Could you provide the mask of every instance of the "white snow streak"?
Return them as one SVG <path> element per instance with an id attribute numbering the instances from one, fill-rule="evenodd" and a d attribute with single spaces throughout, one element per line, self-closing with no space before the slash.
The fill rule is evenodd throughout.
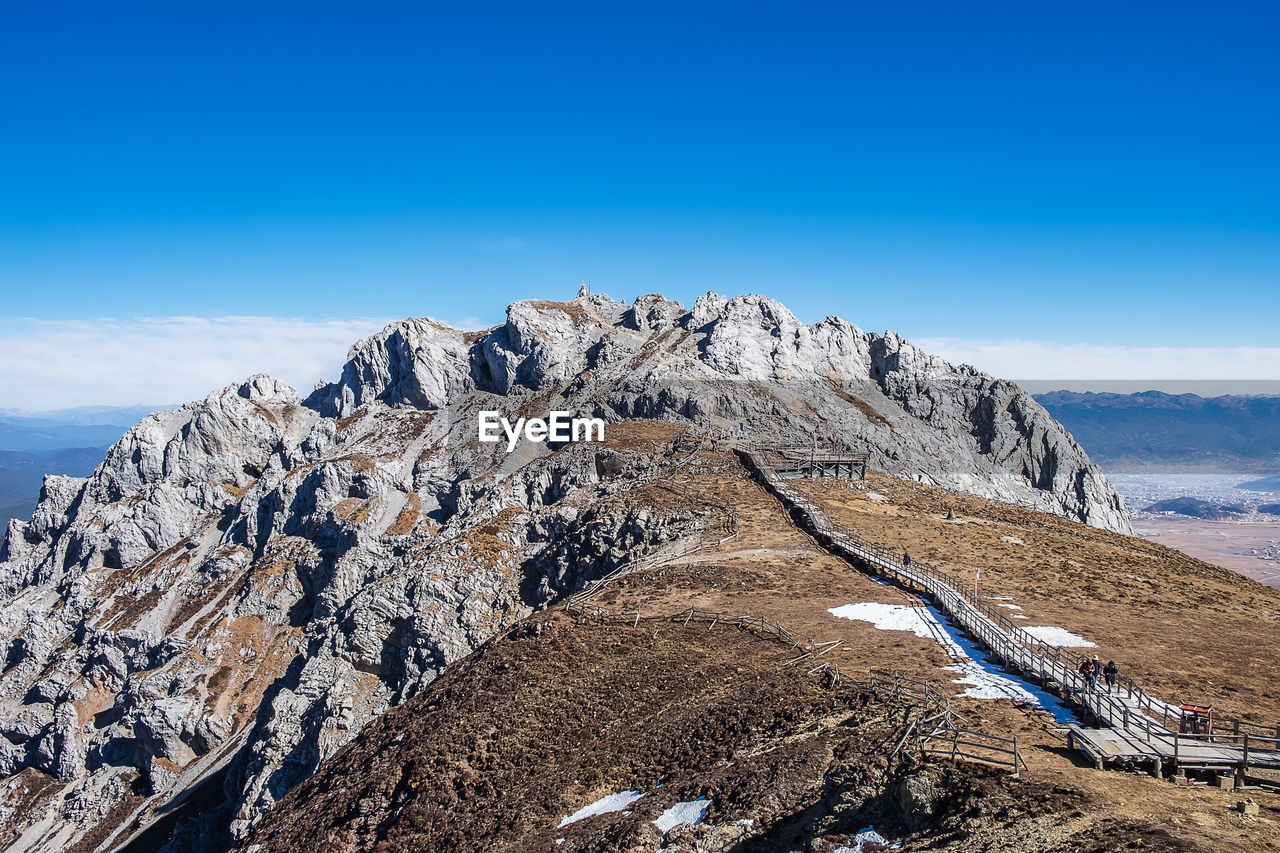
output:
<path id="1" fill-rule="evenodd" d="M 711 801 L 704 797 L 700 797 L 693 801 L 679 802 L 663 812 L 653 823 L 665 834 L 675 827 L 682 824 L 696 825 L 701 821 Z"/>
<path id="2" fill-rule="evenodd" d="M 926 608 L 906 605 L 862 602 L 829 609 L 829 612 L 839 618 L 870 622 L 879 630 L 901 630 L 910 631 L 920 637 L 935 640 L 937 635 L 930 624 L 932 616 Z"/>
<path id="3" fill-rule="evenodd" d="M 643 796 L 639 791 L 630 790 L 606 796 L 580 809 L 572 815 L 564 816 L 558 825 L 559 828 L 593 816 L 622 810 Z"/>
<path id="4" fill-rule="evenodd" d="M 1067 647 L 1096 647 L 1095 643 L 1086 640 L 1078 635 L 1059 627 L 1051 626 L 1030 626 L 1022 629 L 1032 636 L 1048 644 Z"/>
<path id="5" fill-rule="evenodd" d="M 955 679 L 952 683 L 973 685 L 964 690 L 960 695 L 966 697 L 980 699 L 994 699 L 1007 698 L 1014 701 L 1040 705 L 1039 699 L 1021 685 L 1009 678 L 988 671 L 979 663 L 967 657 L 963 659 L 957 659 L 953 666 L 945 667 L 944 670 L 961 673 L 962 677 Z"/>
<path id="6" fill-rule="evenodd" d="M 908 630 L 920 637 L 937 641 L 955 663 L 946 670 L 962 674 L 953 683 L 970 686 L 960 695 L 973 698 L 1004 698 L 1037 705 L 1041 704 L 1037 697 L 1012 679 L 988 671 L 968 654 L 945 630 L 932 613 L 925 607 L 869 602 L 862 602 L 829 609 L 832 614 L 840 618 L 871 622 L 879 630 Z"/>
<path id="7" fill-rule="evenodd" d="M 870 826 L 855 835 L 853 847 L 843 846 L 836 849 L 833 853 L 864 853 L 867 844 L 872 844 L 882 847 L 894 848 L 901 847 L 900 843 L 889 844 L 887 840 Z"/>

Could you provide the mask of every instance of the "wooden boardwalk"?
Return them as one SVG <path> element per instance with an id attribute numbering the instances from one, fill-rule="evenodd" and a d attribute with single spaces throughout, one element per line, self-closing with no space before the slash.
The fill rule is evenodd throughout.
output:
<path id="1" fill-rule="evenodd" d="M 1280 768 L 1280 727 L 1267 727 L 1236 719 L 1221 720 L 1214 735 L 1183 734 L 1176 730 L 1180 722 L 1179 707 L 1154 698 L 1131 679 L 1120 680 L 1115 691 L 1092 688 L 1078 671 L 1083 655 L 1042 641 L 1015 624 L 1004 612 L 974 597 L 966 584 L 935 568 L 917 561 L 904 565 L 897 554 L 878 549 L 850 533 L 836 528 L 821 509 L 787 482 L 789 478 L 776 470 L 762 448 L 740 448 L 737 452 L 762 485 L 786 506 L 795 521 L 829 552 L 896 585 L 922 593 L 989 651 L 989 656 L 1027 680 L 1057 688 L 1094 726 L 1068 726 L 1068 744 L 1084 754 L 1098 766 L 1146 763 L 1156 777 L 1189 769 L 1231 771 L 1238 785 L 1251 768 Z"/>
<path id="2" fill-rule="evenodd" d="M 768 453 L 773 457 L 770 467 L 779 479 L 792 479 L 804 477 L 857 477 L 865 479 L 868 454 L 864 452 L 857 452 L 800 446 L 769 447 Z"/>

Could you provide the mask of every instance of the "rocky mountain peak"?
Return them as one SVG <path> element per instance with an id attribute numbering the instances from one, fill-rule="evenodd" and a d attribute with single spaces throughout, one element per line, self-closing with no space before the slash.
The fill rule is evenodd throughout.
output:
<path id="1" fill-rule="evenodd" d="M 264 375 L 228 386 L 198 402 L 147 417 L 119 441 L 89 478 L 49 477 L 32 520 L 11 522 L 0 550 L 0 636 L 6 644 L 0 684 L 0 774 L 43 774 L 57 782 L 25 807 L 0 806 L 0 830 L 30 833 L 32 850 L 51 850 L 98 827 L 118 842 L 160 819 L 180 792 L 205 781 L 227 792 L 226 801 L 182 822 L 167 849 L 221 850 L 374 716 L 414 695 L 496 631 L 629 559 L 708 532 L 724 520 L 720 506 L 641 499 L 673 438 L 685 430 L 769 443 L 823 443 L 868 453 L 871 467 L 900 477 L 947 486 L 1127 532 L 1127 515 L 1113 488 L 1061 426 L 1016 386 L 923 353 L 895 334 L 874 335 L 835 317 L 805 325 L 775 299 L 707 293 L 689 309 L 653 293 L 626 304 L 597 293 L 566 302 L 516 301 L 499 327 L 468 333 L 427 318 L 401 320 L 353 346 L 339 378 L 301 400 L 289 386 Z M 479 409 L 542 417 L 555 407 L 606 420 L 606 445 L 523 443 L 513 450 L 475 440 Z M 42 834 L 40 821 L 57 811 L 59 831 Z"/>

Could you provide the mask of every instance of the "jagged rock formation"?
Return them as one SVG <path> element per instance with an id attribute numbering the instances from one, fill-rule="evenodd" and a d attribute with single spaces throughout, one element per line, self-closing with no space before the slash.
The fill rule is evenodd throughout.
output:
<path id="1" fill-rule="evenodd" d="M 873 468 L 1128 531 L 1125 509 L 1099 470 L 1042 407 L 1013 385 L 927 355 L 892 333 L 877 337 L 835 317 L 807 327 L 773 299 L 706 295 L 690 310 L 655 295 L 628 305 L 593 295 L 565 303 L 517 302 L 502 327 L 467 334 L 428 320 L 405 320 L 354 346 L 339 382 L 318 387 L 305 401 L 279 381 L 261 375 L 176 411 L 154 414 L 129 432 L 89 478 L 49 477 L 32 520 L 11 523 L 0 547 L 0 637 L 5 644 L 0 687 L 0 774 L 13 776 L 0 816 L 0 841 L 22 850 L 59 850 L 92 832 L 95 849 L 111 850 L 144 832 L 160 806 L 202 780 L 225 793 L 225 803 L 177 825 L 171 849 L 217 850 L 244 836 L 258 817 L 373 717 L 414 695 L 494 632 L 630 557 L 715 526 L 720 509 L 695 505 L 658 510 L 636 503 L 634 484 L 662 461 L 654 443 L 608 461 L 590 445 L 521 444 L 513 454 L 475 439 L 480 409 L 537 417 L 559 408 L 607 420 L 654 419 L 765 441 L 808 442 L 813 434 L 870 454 Z"/>

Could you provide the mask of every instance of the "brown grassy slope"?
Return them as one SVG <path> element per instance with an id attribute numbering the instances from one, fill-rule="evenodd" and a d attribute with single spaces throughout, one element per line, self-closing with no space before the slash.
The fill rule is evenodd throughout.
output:
<path id="1" fill-rule="evenodd" d="M 872 473 L 868 486 L 887 501 L 872 500 L 867 490 L 801 485 L 825 507 L 832 521 L 881 547 L 909 551 L 913 556 L 969 580 L 979 567 L 981 596 L 1011 596 L 1027 617 L 1022 625 L 1056 625 L 1073 631 L 1098 644 L 1101 660 L 1115 659 L 1124 671 L 1164 700 L 1208 703 L 1225 712 L 1268 724 L 1280 724 L 1280 656 L 1280 591 L 1147 540 L 1107 532 L 1046 514 Z M 1002 541 L 1002 537 L 1017 538 L 1025 544 Z"/>
<path id="2" fill-rule="evenodd" d="M 780 806 L 732 793 L 762 780 L 797 779 L 786 801 L 795 815 L 816 815 L 807 830 L 773 817 L 778 831 L 817 832 L 822 810 L 812 793 L 863 770 L 829 763 L 817 782 L 819 760 L 795 758 L 807 770 L 788 776 L 767 763 L 734 780 L 699 763 L 679 786 L 671 774 L 660 798 L 651 790 L 629 816 L 600 817 L 553 832 L 559 817 L 660 770 L 651 755 L 655 743 L 689 738 L 679 727 L 696 718 L 726 719 L 745 694 L 716 688 L 714 678 L 685 680 L 657 711 L 645 684 L 688 670 L 692 658 L 676 659 L 652 627 L 643 625 L 629 634 L 646 638 L 646 646 L 610 644 L 623 629 L 563 628 L 582 640 L 540 638 L 521 658 L 489 659 L 511 664 L 512 682 L 484 670 L 450 670 L 428 697 L 447 690 L 448 700 L 436 702 L 443 716 L 425 715 L 432 699 L 417 700 L 372 725 L 358 742 L 273 811 L 258 838 L 271 850 L 301 849 L 304 833 L 323 849 L 362 850 L 383 832 L 388 850 L 619 849 L 655 849 L 646 822 L 672 801 L 710 793 L 722 804 L 707 820 L 721 825 L 732 816 Z M 595 599 L 603 605 L 648 616 L 676 612 L 693 604 L 721 612 L 762 616 L 781 622 L 805 639 L 844 641 L 824 658 L 855 678 L 874 665 L 930 680 L 953 695 L 959 690 L 936 643 L 907 633 L 875 630 L 869 623 L 836 619 L 826 608 L 858 601 L 908 602 L 904 593 L 877 583 L 825 553 L 792 526 L 776 501 L 742 474 L 727 453 L 701 453 L 696 462 L 721 474 L 679 474 L 661 493 L 632 489 L 631 499 L 728 503 L 736 509 L 742 531 L 736 540 L 620 580 Z M 1268 807 L 1280 799 L 1254 792 L 1264 807 L 1263 819 L 1246 823 L 1226 809 L 1240 797 L 1226 790 L 1181 788 L 1143 776 L 1093 771 L 1067 752 L 1058 726 L 1045 713 L 1003 701 L 955 699 L 955 707 L 976 725 L 998 735 L 1017 735 L 1031 770 L 1026 777 L 1034 798 L 1054 789 L 1078 793 L 1056 795 L 1080 814 L 1036 816 L 1036 807 L 1009 805 L 1011 819 L 999 841 L 985 835 L 989 849 L 1086 850 L 1142 840 L 1146 849 L 1177 849 L 1169 838 L 1143 836 L 1135 827 L 1151 818 L 1180 838 L 1210 850 L 1236 851 L 1280 849 L 1280 832 Z M 779 663 L 777 647 L 755 641 L 718 648 L 721 631 L 693 623 L 678 640 L 704 666 L 731 665 L 735 678 L 804 677 Z M 411 785 L 400 769 L 418 767 L 399 744 L 418 742 L 454 770 L 436 769 Z M 1035 524 L 1061 524 L 1078 554 L 1088 554 L 1098 532 L 1032 513 Z M 672 433 L 663 425 L 646 434 L 617 432 L 619 445 L 636 447 L 669 440 Z M 991 806 L 974 806 L 975 815 L 999 813 L 1014 793 L 975 785 Z M 619 733 L 598 744 L 598 720 L 608 720 L 639 752 L 624 748 Z M 519 833 L 486 835 L 493 810 Z M 911 509 L 903 508 L 903 521 L 885 516 L 885 530 L 910 530 Z M 416 827 L 403 827 L 412 800 L 425 809 Z M 518 809 L 493 799 L 510 788 L 522 799 Z M 734 741 L 735 755 L 756 754 L 767 748 Z M 798 731 L 827 731 L 804 714 Z M 734 843 L 734 851 L 793 848 Z M 480 778 L 495 780 L 492 793 L 475 793 Z M 511 756 L 542 755 L 512 769 Z M 778 693 L 759 693 L 753 703 L 768 705 Z M 710 742 L 690 741 L 695 752 L 713 748 Z M 400 800 L 400 811 L 384 807 L 386 797 Z M 1045 826 L 1057 823 L 1066 827 L 1053 837 Z M 774 732 L 768 745 L 790 741 Z M 1072 627 L 1066 620 L 1029 620 Z M 882 493 L 893 493 L 892 485 L 876 481 Z M 985 771 L 961 768 L 965 778 Z M 475 720 L 489 720 L 480 735 Z M 473 742 L 483 763 L 472 760 Z M 548 846 L 563 835 L 565 846 Z"/>
<path id="3" fill-rule="evenodd" d="M 593 601 L 618 610 L 645 614 L 674 613 L 692 604 L 714 611 L 765 617 L 784 624 L 804 640 L 843 642 L 820 660 L 836 662 L 846 675 L 863 679 L 872 665 L 930 681 L 953 697 L 953 706 L 977 727 L 999 736 L 1017 736 L 1033 777 L 1085 790 L 1108 804 L 1115 815 L 1136 819 L 1154 816 L 1182 834 L 1221 850 L 1280 849 L 1280 828 L 1272 818 L 1246 824 L 1226 808 L 1240 798 L 1228 791 L 1180 788 L 1142 776 L 1094 771 L 1066 750 L 1062 728 L 1047 713 L 1003 700 L 977 700 L 955 697 L 968 686 L 953 684 L 956 675 L 944 669 L 950 663 L 935 642 L 901 631 L 879 631 L 867 622 L 836 619 L 826 609 L 851 602 L 872 601 L 903 604 L 912 600 L 895 588 L 881 585 L 818 548 L 809 537 L 795 529 L 776 500 L 744 476 L 680 476 L 674 485 L 687 491 L 691 501 L 710 495 L 736 508 L 742 531 L 736 540 L 651 570 L 622 578 Z M 1215 575 L 1226 588 L 1266 589 L 1148 542 L 1110 534 L 1057 518 L 934 489 L 951 500 L 975 503 L 987 512 L 1026 515 L 1029 524 L 1060 530 L 1063 548 L 1078 561 L 1100 561 L 1095 543 L 1102 540 L 1112 547 L 1151 549 L 1175 561 L 1188 561 Z M 903 506 L 897 515 L 876 515 L 882 545 L 895 548 L 899 532 L 908 537 L 908 547 L 919 550 L 924 540 L 910 540 L 918 511 Z M 1032 615 L 1024 624 L 1054 624 L 1084 632 L 1086 628 L 1064 618 L 1046 618 L 1028 602 L 1062 595 L 1061 588 L 1041 594 L 1030 581 L 1009 590 Z M 912 485 L 873 476 L 873 486 L 891 499 L 899 487 L 909 495 Z M 817 492 L 837 519 L 841 497 L 835 489 Z M 993 535 L 994 545 L 1019 548 L 999 540 L 1003 534 L 1034 541 L 1019 530 L 1001 530 Z M 1109 625 L 1093 639 L 1101 642 L 1127 626 Z M 1280 805 L 1280 797 L 1254 793 L 1265 805 Z M 856 496 L 875 508 L 892 508 Z M 992 579 L 984 565 L 984 584 Z M 923 560 L 926 551 L 912 550 Z"/>
<path id="4" fill-rule="evenodd" d="M 744 475 L 730 453 L 701 453 L 707 463 L 724 462 L 727 474 L 684 474 L 664 483 L 663 504 L 680 500 L 692 507 L 710 499 L 732 507 L 738 520 L 739 537 L 717 547 L 710 547 L 652 570 L 625 576 L 592 600 L 601 606 L 646 615 L 672 614 L 692 606 L 735 615 L 762 616 L 785 625 L 804 642 L 841 640 L 843 644 L 822 658 L 864 678 L 872 666 L 891 668 L 913 677 L 935 679 L 947 659 L 934 642 L 907 633 L 879 631 L 868 623 L 837 619 L 827 610 L 859 600 L 903 604 L 912 600 L 896 589 L 880 584 L 819 548 L 810 537 L 796 529 L 775 499 Z M 628 493 L 633 500 L 644 496 L 647 492 L 640 488 Z"/>
<path id="5" fill-rule="evenodd" d="M 901 727 L 901 710 L 854 691 L 834 691 L 782 664 L 789 649 L 735 628 L 646 623 L 636 628 L 576 624 L 564 616 L 538 619 L 551 628 L 537 636 L 513 631 L 455 667 L 424 694 L 376 721 L 271 811 L 251 840 L 272 851 L 551 851 L 657 850 L 662 836 L 651 823 L 667 806 L 702 795 L 714 800 L 702 827 L 687 832 L 690 841 L 714 837 L 718 850 L 830 850 L 870 822 L 892 833 L 910 833 L 883 755 Z M 1080 792 L 1039 782 L 1014 782 L 998 772 L 971 766 L 933 768 L 926 776 L 942 793 L 930 831 L 909 836 L 904 849 L 984 850 L 1120 850 L 1137 838 L 1150 850 L 1194 849 L 1148 824 L 1113 819 Z M 602 796 L 630 788 L 645 793 L 626 813 L 608 813 L 559 828 L 560 819 Z"/>

